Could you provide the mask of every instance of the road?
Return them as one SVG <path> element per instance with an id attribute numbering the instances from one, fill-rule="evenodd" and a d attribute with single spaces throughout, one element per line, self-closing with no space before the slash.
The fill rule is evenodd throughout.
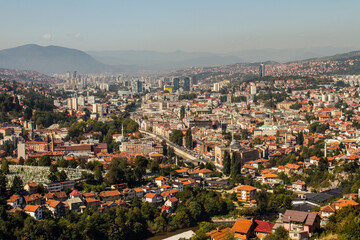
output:
<path id="1" fill-rule="evenodd" d="M 173 143 L 167 139 L 159 135 L 154 134 L 154 133 L 142 130 L 138 130 L 140 131 L 140 133 L 148 135 L 154 139 L 155 140 L 160 142 L 164 141 L 168 144 L 167 145 L 172 147 L 173 148 L 176 155 L 182 157 L 182 158 L 191 162 L 197 163 L 201 162 L 205 163 L 211 160 L 206 159 L 201 159 L 197 158 L 191 154 L 181 149 L 180 146 L 177 145 Z"/>

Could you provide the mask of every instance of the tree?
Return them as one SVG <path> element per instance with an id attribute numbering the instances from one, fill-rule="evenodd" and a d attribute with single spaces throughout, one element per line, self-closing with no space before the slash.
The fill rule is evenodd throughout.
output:
<path id="1" fill-rule="evenodd" d="M 13 181 L 11 189 L 12 192 L 17 194 L 21 194 L 23 190 L 23 183 L 22 179 L 18 176 L 15 176 L 13 180 Z"/>
<path id="2" fill-rule="evenodd" d="M 115 184 L 123 182 L 126 178 L 125 174 L 126 174 L 127 165 L 126 161 L 119 158 L 113 158 L 108 169 L 108 171 L 105 177 L 106 181 L 110 184 Z"/>
<path id="3" fill-rule="evenodd" d="M 200 218 L 202 214 L 202 208 L 201 204 L 200 204 L 196 201 L 191 201 L 189 205 L 189 211 L 191 215 L 192 218 L 196 221 L 198 221 Z"/>
<path id="4" fill-rule="evenodd" d="M 4 174 L 8 174 L 9 172 L 9 164 L 7 160 L 6 159 L 2 159 L 1 172 Z"/>
<path id="5" fill-rule="evenodd" d="M 199 225 L 199 229 L 195 232 L 195 236 L 194 236 L 190 239 L 197 240 L 204 240 L 208 239 L 208 236 L 206 236 L 206 232 L 207 233 L 215 229 L 216 229 L 216 227 L 213 223 L 207 222 L 201 222 Z"/>
<path id="6" fill-rule="evenodd" d="M 301 130 L 296 137 L 296 144 L 299 145 L 303 145 L 304 139 L 303 133 Z"/>
<path id="7" fill-rule="evenodd" d="M 328 171 L 329 163 L 328 164 L 328 159 L 326 158 L 322 158 L 324 157 L 320 158 L 318 165 L 319 170 L 323 172 L 324 171 Z"/>
<path id="8" fill-rule="evenodd" d="M 253 145 L 259 145 L 263 143 L 263 142 L 259 137 L 255 137 L 255 139 L 253 141 Z"/>
<path id="9" fill-rule="evenodd" d="M 26 158 L 25 165 L 32 166 L 36 166 L 37 165 L 36 160 L 32 158 L 28 158 L 27 160 Z"/>
<path id="10" fill-rule="evenodd" d="M 183 134 L 181 130 L 174 129 L 172 132 L 172 135 L 170 137 L 170 141 L 178 145 L 182 146 Z"/>
<path id="11" fill-rule="evenodd" d="M 24 165 L 24 161 L 25 162 L 23 157 L 20 157 L 19 161 L 19 165 Z"/>
<path id="12" fill-rule="evenodd" d="M 166 228 L 166 221 L 162 215 L 161 215 L 156 218 L 155 217 L 154 224 L 155 232 L 164 232 Z"/>
<path id="13" fill-rule="evenodd" d="M 40 157 L 38 164 L 40 166 L 50 166 L 51 164 L 51 159 L 49 155 L 45 155 L 45 156 Z"/>
<path id="14" fill-rule="evenodd" d="M 5 191 L 6 193 L 7 180 L 6 175 L 1 172 L 0 173 L 0 195 L 4 195 Z"/>
<path id="15" fill-rule="evenodd" d="M 188 128 L 186 132 L 185 137 L 186 148 L 191 149 L 193 148 L 193 144 L 192 135 L 191 128 Z"/>
<path id="16" fill-rule="evenodd" d="M 50 173 L 56 173 L 58 170 L 58 166 L 56 164 L 52 164 L 50 167 Z"/>
<path id="17" fill-rule="evenodd" d="M 184 120 L 183 119 L 185 116 L 185 107 L 183 106 L 181 106 L 180 113 L 180 120 Z"/>
<path id="18" fill-rule="evenodd" d="M 231 160 L 231 176 L 232 178 L 236 177 L 237 174 L 240 174 L 241 170 L 241 166 L 240 162 L 237 157 L 237 153 L 235 152 L 233 152 Z"/>
<path id="19" fill-rule="evenodd" d="M 57 174 L 58 181 L 65 181 L 67 179 L 67 175 L 65 171 L 63 170 L 59 172 L 57 172 L 56 176 Z"/>
<path id="20" fill-rule="evenodd" d="M 181 212 L 177 212 L 177 213 L 173 219 L 173 225 L 178 228 L 182 228 L 189 227 L 190 225 L 190 220 L 188 214 L 184 211 L 179 211 Z"/>
<path id="21" fill-rule="evenodd" d="M 94 175 L 94 179 L 99 183 L 97 184 L 101 184 L 103 181 L 102 170 L 100 166 L 96 166 L 95 169 Z"/>
<path id="22" fill-rule="evenodd" d="M 280 227 L 276 228 L 275 232 L 268 235 L 263 239 L 265 240 L 286 240 L 290 239 L 289 236 L 289 232 L 282 226 L 278 226 Z"/>
<path id="23" fill-rule="evenodd" d="M 247 140 L 248 138 L 248 134 L 249 134 L 247 130 L 248 129 L 242 129 L 241 132 L 241 140 Z"/>
<path id="24" fill-rule="evenodd" d="M 223 164 L 223 173 L 228 176 L 230 173 L 230 164 L 231 164 L 230 160 L 230 156 L 228 152 L 228 151 L 225 150 L 224 152 L 222 166 Z"/>

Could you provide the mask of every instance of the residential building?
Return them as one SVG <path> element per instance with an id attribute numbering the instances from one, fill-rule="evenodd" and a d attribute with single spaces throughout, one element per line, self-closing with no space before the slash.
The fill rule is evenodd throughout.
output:
<path id="1" fill-rule="evenodd" d="M 257 188 L 247 185 L 243 185 L 237 188 L 237 198 L 239 201 L 250 202 L 255 201 L 255 193 Z"/>
<path id="2" fill-rule="evenodd" d="M 43 217 L 43 212 L 41 207 L 37 205 L 27 205 L 24 207 L 24 211 L 32 217 L 36 219 L 37 220 L 41 220 Z"/>

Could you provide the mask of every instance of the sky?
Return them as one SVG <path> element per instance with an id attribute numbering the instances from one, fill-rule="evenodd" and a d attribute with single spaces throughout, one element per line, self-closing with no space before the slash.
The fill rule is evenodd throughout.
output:
<path id="1" fill-rule="evenodd" d="M 175 51 L 229 53 L 238 51 L 258 49 L 288 49 L 334 47 L 360 50 L 360 1 L 356 0 L 249 0 L 129 0 L 125 1 L 121 0 L 61 0 L 57 1 L 45 0 L 0 0 L 0 49 L 14 47 L 26 44 L 55 45 L 78 49 L 86 51 L 117 50 L 150 50 L 166 52 Z"/>

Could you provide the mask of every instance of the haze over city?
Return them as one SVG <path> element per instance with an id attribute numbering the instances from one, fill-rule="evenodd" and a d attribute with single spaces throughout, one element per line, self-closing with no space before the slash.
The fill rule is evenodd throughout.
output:
<path id="1" fill-rule="evenodd" d="M 27 44 L 56 45 L 88 51 L 113 50 L 151 50 L 165 52 L 177 51 L 198 52 L 231 53 L 239 51 L 259 49 L 309 49 L 329 47 L 344 50 L 360 50 L 360 26 L 354 23 L 360 22 L 358 11 L 360 5 L 360 1 L 338 1 L 332 0 L 306 1 L 288 1 L 284 0 L 274 1 L 259 0 L 255 1 L 216 1 L 210 0 L 188 1 L 145 1 L 90 1 L 86 0 L 72 1 L 4 1 L 0 2 L 0 27 L 1 31 L 0 48 L 3 49 Z"/>

